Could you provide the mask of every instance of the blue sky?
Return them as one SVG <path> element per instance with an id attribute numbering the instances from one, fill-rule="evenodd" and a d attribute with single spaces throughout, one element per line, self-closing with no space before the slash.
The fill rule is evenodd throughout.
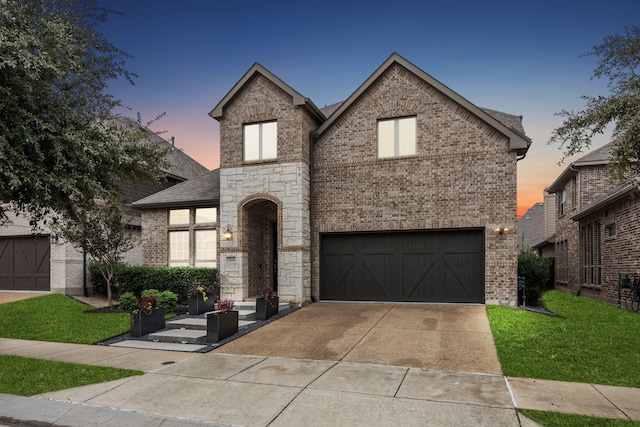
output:
<path id="1" fill-rule="evenodd" d="M 151 126 L 165 138 L 175 137 L 177 146 L 210 169 L 219 166 L 219 124 L 207 114 L 255 62 L 260 63 L 320 107 L 346 99 L 395 51 L 476 105 L 523 116 L 524 129 L 534 142 L 527 157 L 518 164 L 518 204 L 520 213 L 542 199 L 543 191 L 568 164 L 558 166 L 562 151 L 546 144 L 553 129 L 562 123 L 554 114 L 563 109 L 576 110 L 585 107 L 581 95 L 607 95 L 606 81 L 590 80 L 597 58 L 579 56 L 601 42 L 605 36 L 624 32 L 624 26 L 640 25 L 640 2 L 636 0 L 582 1 L 430 1 L 338 1 L 306 2 L 300 1 L 98 0 L 101 6 L 122 12 L 98 28 L 108 40 L 134 57 L 127 62 L 127 70 L 139 74 L 134 87 L 121 80 L 110 84 L 110 91 L 132 110 L 119 112 L 134 117 L 138 111 L 145 122 L 166 111 L 166 116 Z M 593 142 L 596 148 L 609 141 L 606 135 Z"/>

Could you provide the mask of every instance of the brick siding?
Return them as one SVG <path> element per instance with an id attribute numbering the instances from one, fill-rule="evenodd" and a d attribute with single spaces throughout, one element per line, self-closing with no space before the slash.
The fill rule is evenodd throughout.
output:
<path id="1" fill-rule="evenodd" d="M 487 302 L 515 301 L 517 266 L 515 225 L 516 211 L 516 154 L 508 149 L 508 141 L 505 137 L 404 68 L 396 64 L 380 77 L 314 144 L 313 191 L 314 248 L 313 295 L 319 295 L 319 233 L 394 230 L 413 230 L 451 228 L 484 228 L 486 241 L 485 298 Z M 379 119 L 409 115 L 417 117 L 417 155 L 396 159 L 377 159 L 377 123 Z M 511 230 L 501 236 L 493 231 L 498 226 L 507 227 Z"/>

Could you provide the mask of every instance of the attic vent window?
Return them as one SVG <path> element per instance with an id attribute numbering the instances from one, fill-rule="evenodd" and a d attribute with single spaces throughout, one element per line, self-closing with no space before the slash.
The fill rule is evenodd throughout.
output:
<path id="1" fill-rule="evenodd" d="M 414 155 L 416 154 L 416 117 L 404 117 L 378 121 L 378 158 L 389 158 Z"/>
<path id="2" fill-rule="evenodd" d="M 277 121 L 269 122 L 249 124 L 245 125 L 243 130 L 244 158 L 245 161 L 252 161 L 271 160 L 277 158 Z"/>

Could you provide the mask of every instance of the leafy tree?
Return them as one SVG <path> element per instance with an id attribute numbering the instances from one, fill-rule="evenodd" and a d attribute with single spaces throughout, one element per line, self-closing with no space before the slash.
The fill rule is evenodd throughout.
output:
<path id="1" fill-rule="evenodd" d="M 122 103 L 106 92 L 107 81 L 122 78 L 132 83 L 135 76 L 124 68 L 126 53 L 105 40 L 95 29 L 96 25 L 107 20 L 110 11 L 99 8 L 94 0 L 0 0 L 0 201 L 11 202 L 10 208 L 0 204 L 0 221 L 7 220 L 6 209 L 29 215 L 34 231 L 39 222 L 56 213 L 72 220 L 76 211 L 90 212 L 94 200 L 108 198 L 115 193 L 119 182 L 147 181 L 156 182 L 163 166 L 164 149 L 157 145 L 139 143 L 149 136 L 149 130 L 122 120 L 114 120 L 111 112 Z"/>
<path id="2" fill-rule="evenodd" d="M 66 217 L 64 221 L 56 226 L 62 236 L 97 261 L 95 265 L 99 270 L 106 283 L 108 304 L 112 306 L 112 287 L 117 269 L 121 262 L 123 254 L 132 249 L 139 243 L 137 234 L 133 233 L 131 227 L 123 221 L 124 203 L 117 195 L 77 208 L 73 215 Z"/>
<path id="3" fill-rule="evenodd" d="M 634 161 L 640 158 L 640 84 L 640 27 L 625 27 L 625 34 L 621 35 L 617 34 L 605 37 L 602 44 L 594 46 L 591 50 L 581 56 L 595 55 L 600 58 L 592 78 L 609 78 L 608 87 L 611 93 L 607 96 L 582 96 L 587 104 L 585 109 L 577 112 L 564 110 L 557 114 L 565 118 L 563 124 L 553 131 L 549 144 L 558 144 L 564 151 L 565 158 L 577 153 L 590 146 L 592 136 L 602 133 L 608 124 L 614 124 L 610 169 L 615 179 L 623 179 L 630 173 L 640 173 L 640 164 Z"/>

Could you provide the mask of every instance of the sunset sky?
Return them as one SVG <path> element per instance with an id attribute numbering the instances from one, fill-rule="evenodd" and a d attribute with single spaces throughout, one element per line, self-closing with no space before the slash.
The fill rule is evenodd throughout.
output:
<path id="1" fill-rule="evenodd" d="M 518 215 L 522 214 L 535 203 L 543 201 L 543 191 L 567 166 L 571 159 L 558 166 L 562 153 L 557 147 L 546 145 L 553 129 L 562 123 L 557 111 L 583 109 L 582 95 L 607 95 L 606 81 L 590 80 L 598 58 L 593 56 L 579 57 L 608 35 L 624 33 L 624 26 L 640 25 L 640 0 L 583 1 L 547 0 L 525 2 L 461 0 L 455 2 L 433 1 L 340 1 L 306 2 L 302 1 L 118 0 L 99 0 L 100 6 L 122 12 L 98 27 L 108 41 L 132 55 L 126 68 L 139 76 L 134 87 L 123 81 L 112 82 L 108 90 L 131 109 L 117 112 L 133 117 L 140 113 L 144 123 L 165 112 L 166 116 L 149 126 L 167 140 L 174 136 L 177 147 L 210 169 L 219 166 L 219 126 L 207 114 L 254 63 L 258 62 L 320 107 L 346 99 L 395 51 L 477 106 L 523 116 L 524 127 L 533 144 L 524 160 L 518 162 Z M 595 140 L 591 150 L 608 142 L 608 135 Z"/>

